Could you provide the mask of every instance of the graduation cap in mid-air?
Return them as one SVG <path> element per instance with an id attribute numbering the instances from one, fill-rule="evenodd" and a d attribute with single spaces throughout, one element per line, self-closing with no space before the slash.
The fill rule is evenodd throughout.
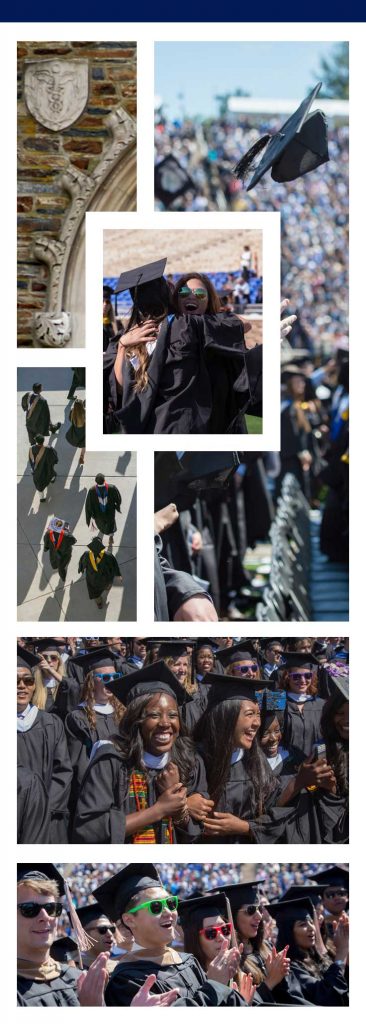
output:
<path id="1" fill-rule="evenodd" d="M 155 193 L 156 198 L 163 203 L 165 207 L 169 207 L 176 199 L 187 191 L 192 190 L 197 191 L 192 179 L 184 168 L 180 164 L 173 155 L 168 155 L 156 164 L 154 173 Z"/>
<path id="2" fill-rule="evenodd" d="M 115 922 L 119 920 L 133 897 L 147 889 L 163 886 L 160 876 L 154 864 L 129 864 L 92 892 L 99 905 L 109 919 Z"/>
<path id="3" fill-rule="evenodd" d="M 327 129 L 327 121 L 322 111 L 318 110 L 310 113 L 310 109 L 320 90 L 323 83 L 319 82 L 275 135 L 267 134 L 257 141 L 239 162 L 234 169 L 235 176 L 244 182 L 252 168 L 256 157 L 266 148 L 247 186 L 247 192 L 255 186 L 270 168 L 273 181 L 282 182 L 292 181 L 325 163 L 329 160 Z"/>
<path id="4" fill-rule="evenodd" d="M 121 679 L 107 683 L 105 688 L 110 690 L 118 700 L 127 706 L 135 699 L 141 696 L 152 696 L 156 693 L 166 693 L 174 698 L 180 707 L 190 698 L 187 692 L 180 683 L 177 677 L 169 668 L 164 661 L 160 660 L 153 664 L 131 673 Z"/>

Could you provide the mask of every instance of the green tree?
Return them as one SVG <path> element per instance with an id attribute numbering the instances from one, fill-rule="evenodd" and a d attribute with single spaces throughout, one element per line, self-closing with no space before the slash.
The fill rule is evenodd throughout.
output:
<path id="1" fill-rule="evenodd" d="M 329 58 L 322 58 L 320 62 L 320 68 L 315 77 L 317 81 L 321 80 L 324 83 L 321 91 L 321 96 L 328 98 L 343 99 L 348 99 L 349 95 L 349 48 L 347 42 L 342 42 L 335 45 L 332 54 Z"/>
<path id="2" fill-rule="evenodd" d="M 250 95 L 249 92 L 244 90 L 239 87 L 234 91 L 228 92 L 224 94 L 215 95 L 215 99 L 219 105 L 219 116 L 224 118 L 227 113 L 228 109 L 228 99 L 232 96 L 246 97 Z"/>

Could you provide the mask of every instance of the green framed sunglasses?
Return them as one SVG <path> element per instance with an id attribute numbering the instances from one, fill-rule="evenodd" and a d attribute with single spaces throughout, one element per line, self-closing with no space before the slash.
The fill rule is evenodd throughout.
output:
<path id="1" fill-rule="evenodd" d="M 150 900 L 140 904 L 127 912 L 132 914 L 142 909 L 147 908 L 150 914 L 154 916 L 159 916 L 162 912 L 164 908 L 172 912 L 178 909 L 178 897 L 173 895 L 168 897 L 159 899 Z"/>

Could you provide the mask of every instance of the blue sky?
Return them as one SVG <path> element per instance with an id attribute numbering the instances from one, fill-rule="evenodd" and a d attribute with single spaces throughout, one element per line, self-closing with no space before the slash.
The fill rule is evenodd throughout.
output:
<path id="1" fill-rule="evenodd" d="M 186 42 L 180 43 L 169 42 L 155 44 L 155 93 L 164 99 L 166 113 L 172 118 L 181 117 L 183 109 L 188 116 L 217 114 L 218 106 L 214 99 L 215 95 L 234 91 L 239 87 L 258 98 L 270 97 L 300 100 L 315 83 L 321 56 L 329 57 L 337 44 L 324 42 L 269 42 L 261 43 L 225 42 L 219 43 Z"/>

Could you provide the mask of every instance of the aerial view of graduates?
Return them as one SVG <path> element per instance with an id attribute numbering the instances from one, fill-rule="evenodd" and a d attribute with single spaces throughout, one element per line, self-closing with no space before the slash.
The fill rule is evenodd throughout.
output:
<path id="1" fill-rule="evenodd" d="M 349 960 L 348 866 L 339 864 L 240 864 L 230 869 L 226 865 L 140 864 L 33 864 L 18 864 L 17 885 L 17 1003 L 21 1006 L 254 1006 L 348 1006 Z"/>
<path id="2" fill-rule="evenodd" d="M 248 309 L 244 278 L 238 277 L 243 286 L 237 292 L 237 302 L 231 303 L 230 274 L 215 275 L 222 278 L 222 291 L 215 281 L 215 276 L 194 269 L 179 276 L 164 276 L 167 259 L 163 257 L 151 263 L 123 272 L 113 287 L 105 285 L 103 291 L 103 336 L 104 340 L 103 373 L 104 433 L 260 433 L 262 429 L 262 324 L 251 320 L 242 311 Z M 116 326 L 112 315 L 111 297 L 127 290 L 130 297 L 128 316 Z M 253 306 L 261 310 L 262 277 L 254 277 Z M 279 328 L 283 333 L 295 317 L 286 317 Z"/>
<path id="3" fill-rule="evenodd" d="M 303 404 L 294 397 L 296 389 L 303 394 L 308 380 L 297 367 L 291 366 L 284 375 L 286 381 L 282 407 L 282 450 L 278 452 L 155 452 L 154 538 L 155 576 L 155 621 L 199 621 L 264 619 L 299 620 L 317 619 L 322 609 L 328 621 L 336 618 L 341 606 L 333 609 L 336 585 L 340 597 L 340 576 L 343 581 L 345 619 L 348 619 L 348 551 L 349 529 L 348 500 L 348 389 L 333 386 L 334 406 L 330 408 L 330 389 L 326 388 L 327 401 L 313 403 L 315 421 L 312 427 Z M 293 500 L 303 502 L 303 536 L 298 548 L 300 522 L 296 515 L 297 536 L 292 541 L 302 573 L 302 585 L 308 608 L 304 614 L 299 602 L 289 601 L 281 614 L 275 610 L 270 593 L 271 614 L 259 613 L 273 574 L 274 527 L 283 516 L 292 517 L 292 503 L 283 490 L 289 482 L 298 491 Z M 311 589 L 310 577 L 314 568 L 319 569 L 319 583 L 331 584 L 318 602 L 319 589 Z M 279 584 L 286 600 L 289 594 L 285 568 L 281 566 Z M 315 538 L 312 554 L 304 556 L 310 542 L 310 531 Z M 320 429 L 320 419 L 327 431 L 323 434 Z M 289 526 L 285 555 L 289 548 Z"/>
<path id="4" fill-rule="evenodd" d="M 29 462 L 33 478 L 34 487 L 39 494 L 41 503 L 46 501 L 46 491 L 48 486 L 55 482 L 57 474 L 56 466 L 59 460 L 56 449 L 47 443 L 47 437 L 56 437 L 61 427 L 61 421 L 53 423 L 48 401 L 43 392 L 42 382 L 36 381 L 32 386 L 21 398 L 21 406 L 25 414 L 25 426 L 27 431 L 29 443 Z M 84 465 L 85 447 L 86 415 L 85 400 L 80 397 L 75 397 L 75 390 L 80 389 L 85 390 L 85 368 L 73 368 L 73 374 L 66 402 L 73 402 L 68 412 L 69 427 L 66 432 L 66 440 L 70 446 L 80 450 L 79 465 Z"/>
<path id="5" fill-rule="evenodd" d="M 75 842 L 145 844 L 208 843 L 348 843 L 349 688 L 347 638 L 204 638 L 193 640 L 138 638 L 32 638 L 22 638 L 18 645 L 17 697 L 18 779 L 18 843 Z"/>

